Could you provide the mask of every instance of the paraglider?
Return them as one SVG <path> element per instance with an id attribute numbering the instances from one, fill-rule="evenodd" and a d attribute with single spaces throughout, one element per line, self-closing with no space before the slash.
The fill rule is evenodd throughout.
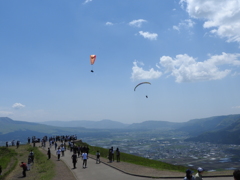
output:
<path id="1" fill-rule="evenodd" d="M 137 84 L 134 89 L 135 92 L 137 88 L 137 87 L 144 84 L 148 84 L 151 85 L 151 83 L 149 82 L 142 82 L 138 84 Z M 148 95 L 146 95 L 146 98 L 148 98 Z"/>
<path id="2" fill-rule="evenodd" d="M 96 59 L 96 55 L 90 55 L 90 63 L 93 67 L 93 64 L 94 64 Z M 93 73 L 94 72 L 92 67 L 91 73 L 92 72 Z"/>

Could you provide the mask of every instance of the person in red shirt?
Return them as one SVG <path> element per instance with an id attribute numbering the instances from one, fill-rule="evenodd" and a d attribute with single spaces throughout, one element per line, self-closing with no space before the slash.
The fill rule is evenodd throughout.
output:
<path id="1" fill-rule="evenodd" d="M 20 167 L 24 168 L 23 169 L 23 173 L 22 171 L 23 177 L 26 177 L 27 166 L 26 163 L 22 162 L 21 161 Z"/>

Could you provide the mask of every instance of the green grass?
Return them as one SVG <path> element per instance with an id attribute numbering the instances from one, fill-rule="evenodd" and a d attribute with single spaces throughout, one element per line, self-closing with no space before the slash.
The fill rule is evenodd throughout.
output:
<path id="1" fill-rule="evenodd" d="M 54 169 L 55 165 L 52 161 L 48 160 L 47 159 L 46 154 L 43 154 L 37 147 L 33 147 L 29 146 L 27 148 L 27 152 L 31 151 L 31 149 L 34 153 L 34 164 L 37 169 L 37 171 L 39 174 L 39 175 L 38 179 L 43 180 L 51 180 L 55 175 L 55 171 Z"/>
<path id="2" fill-rule="evenodd" d="M 17 164 L 17 157 L 16 159 L 17 153 L 12 149 L 11 149 L 4 147 L 0 147 L 0 164 L 2 168 L 3 171 L 6 170 L 2 175 L 0 178 L 0 180 L 5 178 L 16 166 Z M 8 166 L 9 164 L 9 168 Z"/>
<path id="3" fill-rule="evenodd" d="M 0 165 L 1 165 L 3 169 L 5 169 L 11 160 L 11 158 L 17 155 L 17 154 L 14 150 L 4 147 L 0 147 Z"/>
<path id="4" fill-rule="evenodd" d="M 178 166 L 163 162 L 155 160 L 152 160 L 145 158 L 121 152 L 120 156 L 120 160 L 124 162 L 132 163 L 133 164 L 140 165 L 153 168 L 160 170 L 165 170 L 174 171 L 185 172 L 187 168 L 183 166 Z M 107 158 L 109 150 L 104 148 L 99 147 L 91 146 L 86 143 L 77 143 L 77 145 L 84 146 L 88 146 L 90 150 L 89 153 L 95 155 L 97 150 L 98 150 L 103 158 Z"/>
<path id="5" fill-rule="evenodd" d="M 33 167 L 30 172 L 26 175 L 32 177 L 32 179 L 47 180 L 51 180 L 55 175 L 55 164 L 51 160 L 47 160 L 47 156 L 40 151 L 37 147 L 33 147 L 29 145 L 22 145 L 17 149 L 14 148 L 16 147 L 10 147 L 8 148 L 4 147 L 0 147 L 0 164 L 4 173 L 1 177 L 0 175 L 0 180 L 4 179 L 4 178 L 16 168 L 20 168 L 16 165 L 23 161 L 26 162 L 28 156 L 30 151 L 33 150 L 34 154 L 34 163 Z"/>

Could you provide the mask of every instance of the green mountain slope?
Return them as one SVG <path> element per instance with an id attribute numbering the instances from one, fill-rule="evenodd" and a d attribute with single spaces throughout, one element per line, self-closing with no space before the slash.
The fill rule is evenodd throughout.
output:
<path id="1" fill-rule="evenodd" d="M 175 129 L 179 131 L 184 131 L 189 133 L 189 135 L 193 136 L 197 136 L 203 133 L 210 131 L 214 131 L 221 130 L 228 127 L 229 126 L 240 118 L 240 114 L 238 114 L 234 115 L 218 116 L 206 118 L 201 119 L 197 119 L 191 120 L 185 123 L 184 124 L 182 127 Z"/>
<path id="2" fill-rule="evenodd" d="M 44 136 L 68 135 L 72 135 L 76 134 L 79 138 L 90 137 L 107 138 L 111 137 L 110 132 L 106 130 L 101 130 L 87 129 L 80 127 L 59 127 L 44 125 L 36 123 L 20 121 L 16 121 L 6 117 L 0 117 L 0 142 L 2 145 L 7 141 L 15 140 L 19 140 L 23 143 L 25 143 L 26 142 L 28 137 L 36 136 L 37 138 L 41 138 Z"/>
<path id="3" fill-rule="evenodd" d="M 41 133 L 54 134 L 61 132 L 78 132 L 80 128 L 81 129 L 85 129 L 80 127 L 76 128 L 66 128 L 50 126 L 40 124 L 36 123 L 20 121 L 16 121 L 6 117 L 0 117 L 0 132 L 1 134 L 5 134 L 17 131 L 25 131 L 29 130 Z"/>
<path id="4" fill-rule="evenodd" d="M 189 138 L 185 141 L 205 142 L 209 142 L 223 144 L 240 144 L 240 117 L 238 120 L 234 122 L 229 126 L 220 130 L 210 131 L 211 132 L 206 132 L 196 137 Z"/>

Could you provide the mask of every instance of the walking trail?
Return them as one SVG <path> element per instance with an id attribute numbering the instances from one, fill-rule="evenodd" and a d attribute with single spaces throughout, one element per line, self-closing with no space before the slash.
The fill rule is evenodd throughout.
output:
<path id="1" fill-rule="evenodd" d="M 65 150 L 65 155 L 60 157 L 60 161 L 64 162 L 73 174 L 77 180 L 92 180 L 90 179 L 99 180 L 112 180 L 110 179 L 119 180 L 143 180 L 156 179 L 167 180 L 171 179 L 172 180 L 176 180 L 183 179 L 185 173 L 178 172 L 162 171 L 151 168 L 149 168 L 124 162 L 115 162 L 109 163 L 107 158 L 101 158 L 101 163 L 97 164 L 94 156 L 90 154 L 87 163 L 87 168 L 83 168 L 82 165 L 83 161 L 82 158 L 78 158 L 76 169 L 73 169 L 73 165 L 71 157 L 73 153 L 69 150 Z M 233 180 L 233 177 L 205 177 L 204 180 Z M 55 146 L 51 146 L 51 151 L 52 155 L 56 156 Z M 46 143 L 45 151 L 48 147 L 48 143 Z"/>

